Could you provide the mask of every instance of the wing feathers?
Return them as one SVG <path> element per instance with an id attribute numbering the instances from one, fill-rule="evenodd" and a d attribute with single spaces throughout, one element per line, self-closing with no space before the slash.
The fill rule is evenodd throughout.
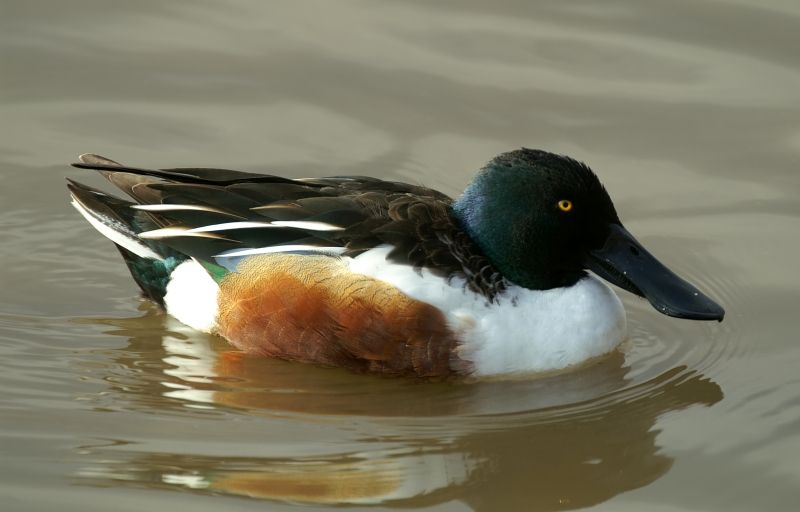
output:
<path id="1" fill-rule="evenodd" d="M 164 245 L 199 260 L 214 262 L 216 258 L 227 258 L 227 262 L 251 254 L 292 251 L 352 255 L 380 245 L 392 245 L 389 260 L 419 268 L 425 267 L 441 275 L 465 277 L 469 287 L 491 298 L 504 287 L 504 281 L 460 227 L 450 214 L 451 199 L 442 193 L 421 186 L 357 176 L 299 179 L 294 180 L 271 175 L 210 168 L 147 169 L 126 166 L 95 154 L 86 154 L 73 166 L 97 170 L 139 204 L 126 203 L 126 209 L 147 220 L 147 227 L 130 227 L 124 235 L 140 244 L 128 243 L 144 254 L 148 241 Z M 94 219 L 91 206 L 81 203 Z"/>

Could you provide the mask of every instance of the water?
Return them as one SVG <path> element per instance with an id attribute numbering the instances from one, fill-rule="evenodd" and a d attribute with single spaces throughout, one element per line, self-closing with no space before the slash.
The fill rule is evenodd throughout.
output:
<path id="1" fill-rule="evenodd" d="M 795 510 L 800 487 L 800 344 L 795 330 L 800 278 L 796 268 L 800 229 L 800 6 L 791 0 L 556 2 L 257 2 L 71 2 L 6 0 L 0 8 L 0 233 L 0 497 L 3 510 L 142 510 L 148 507 L 202 510 L 312 510 L 364 507 L 446 511 L 631 510 Z M 68 207 L 64 176 L 100 185 L 98 177 L 65 166 L 86 151 L 142 166 L 219 166 L 303 176 L 349 173 L 420 182 L 456 195 L 476 169 L 494 154 L 524 145 L 545 148 L 586 160 L 601 175 L 628 227 L 662 260 L 721 302 L 729 312 L 723 324 L 678 321 L 659 315 L 641 301 L 620 291 L 629 313 L 629 338 L 620 352 L 579 371 L 547 379 L 471 383 L 379 378 L 242 356 L 218 339 L 187 330 L 141 299 L 114 249 Z"/>

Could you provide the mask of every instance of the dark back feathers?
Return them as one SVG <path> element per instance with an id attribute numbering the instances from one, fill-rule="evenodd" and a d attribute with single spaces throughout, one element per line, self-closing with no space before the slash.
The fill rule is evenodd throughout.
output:
<path id="1" fill-rule="evenodd" d="M 225 169 L 191 168 L 167 169 L 144 169 L 124 166 L 96 155 L 85 155 L 75 167 L 98 170 L 113 183 L 140 204 L 165 204 L 202 206 L 205 210 L 146 211 L 153 225 L 163 228 L 193 228 L 235 222 L 310 221 L 326 223 L 343 229 L 333 230 L 305 229 L 301 227 L 269 227 L 217 230 L 198 236 L 166 236 L 158 241 L 193 258 L 213 262 L 215 256 L 227 250 L 283 245 L 302 245 L 345 248 L 345 255 L 354 256 L 366 250 L 385 244 L 394 246 L 387 258 L 395 263 L 410 265 L 419 270 L 424 268 L 446 278 L 463 277 L 470 289 L 484 295 L 490 302 L 507 286 L 507 282 L 480 251 L 451 214 L 452 199 L 437 191 L 420 186 L 359 176 L 343 176 L 294 180 L 266 174 L 257 174 Z"/>

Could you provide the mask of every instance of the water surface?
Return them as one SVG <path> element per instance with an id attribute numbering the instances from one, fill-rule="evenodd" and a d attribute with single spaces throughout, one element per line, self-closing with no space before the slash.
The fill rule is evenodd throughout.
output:
<path id="1" fill-rule="evenodd" d="M 789 0 L 559 2 L 368 2 L 146 1 L 115 5 L 95 0 L 65 2 L 9 0 L 0 7 L 0 233 L 0 495 L 4 510 L 141 510 L 148 507 L 205 510 L 303 510 L 382 508 L 446 511 L 631 510 L 795 510 L 800 485 L 800 344 L 795 330 L 800 283 L 796 255 L 800 245 L 800 6 Z M 544 379 L 468 383 L 379 378 L 244 356 L 214 337 L 192 332 L 141 299 L 115 250 L 68 207 L 64 176 L 102 185 L 99 177 L 66 167 L 81 152 L 96 152 L 133 165 L 163 167 L 200 165 L 267 171 L 294 177 L 350 173 L 419 182 L 454 195 L 492 155 L 524 145 L 565 153 L 589 163 L 605 182 L 626 225 L 661 259 L 720 301 L 729 312 L 723 324 L 685 322 L 661 316 L 642 301 L 619 290 L 629 314 L 629 338 L 619 352 L 577 371 Z"/>

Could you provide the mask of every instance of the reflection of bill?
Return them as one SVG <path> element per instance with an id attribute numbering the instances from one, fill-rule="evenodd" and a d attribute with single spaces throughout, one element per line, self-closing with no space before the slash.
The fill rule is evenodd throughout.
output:
<path id="1" fill-rule="evenodd" d="M 427 382 L 353 375 L 346 372 L 287 364 L 227 351 L 213 339 L 172 325 L 170 331 L 160 330 L 162 352 L 153 350 L 155 339 L 144 339 L 129 331 L 131 348 L 139 355 L 148 352 L 138 345 L 147 344 L 165 365 L 137 365 L 161 374 L 145 381 L 162 383 L 157 387 L 127 386 L 118 388 L 130 399 L 147 392 L 144 403 L 152 409 L 154 393 L 163 397 L 165 404 L 224 409 L 232 414 L 271 419 L 290 417 L 295 429 L 280 433 L 270 421 L 264 421 L 264 435 L 272 444 L 258 447 L 259 457 L 132 452 L 115 461 L 106 454 L 104 465 L 82 473 L 84 477 L 130 483 L 146 478 L 149 486 L 239 495 L 281 501 L 326 504 L 400 504 L 414 506 L 460 500 L 476 510 L 558 510 L 586 507 L 655 481 L 671 467 L 672 459 L 658 451 L 654 426 L 659 415 L 695 404 L 714 404 L 723 396 L 718 385 L 684 368 L 674 368 L 648 381 L 633 383 L 625 379 L 624 357 L 618 353 L 572 373 L 531 380 L 484 382 Z M 235 439 L 242 443 L 259 440 Z"/>

